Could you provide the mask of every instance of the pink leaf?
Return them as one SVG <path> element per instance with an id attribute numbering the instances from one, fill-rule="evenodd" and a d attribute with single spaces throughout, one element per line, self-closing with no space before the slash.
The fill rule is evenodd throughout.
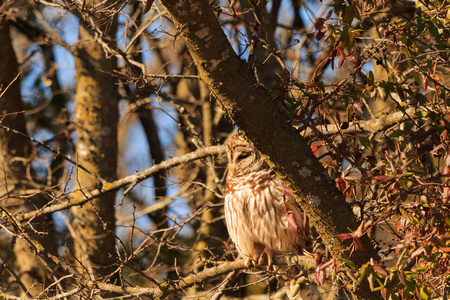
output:
<path id="1" fill-rule="evenodd" d="M 289 211 L 289 212 L 286 213 L 286 218 L 291 229 L 297 232 L 298 224 L 293 213 Z"/>
<path id="2" fill-rule="evenodd" d="M 372 258 L 370 259 L 370 263 L 374 269 L 376 273 L 382 277 L 386 277 L 388 276 L 388 272 L 377 262 Z"/>
<path id="3" fill-rule="evenodd" d="M 315 273 L 315 281 L 319 286 L 324 284 L 325 278 L 325 272 L 323 270 L 319 270 L 321 271 Z"/>
<path id="4" fill-rule="evenodd" d="M 316 272 L 322 270 L 324 270 L 326 268 L 330 268 L 330 269 L 334 267 L 336 264 L 336 259 L 334 258 L 330 260 L 317 266 L 316 268 Z"/>
<path id="5" fill-rule="evenodd" d="M 344 233 L 342 234 L 335 235 L 337 236 L 335 237 L 342 241 L 345 240 L 352 238 L 352 235 L 349 233 Z"/>
<path id="6" fill-rule="evenodd" d="M 382 277 L 387 277 L 388 275 L 387 271 L 382 267 L 379 265 L 374 265 L 373 267 L 376 273 Z"/>
<path id="7" fill-rule="evenodd" d="M 411 255 L 411 259 L 412 259 L 420 255 L 420 254 L 425 252 L 425 249 L 423 247 L 419 247 L 419 248 L 412 252 Z"/>
<path id="8" fill-rule="evenodd" d="M 283 191 L 284 195 L 286 195 L 290 197 L 294 198 L 293 194 L 291 192 L 288 187 L 284 186 L 283 187 Z"/>

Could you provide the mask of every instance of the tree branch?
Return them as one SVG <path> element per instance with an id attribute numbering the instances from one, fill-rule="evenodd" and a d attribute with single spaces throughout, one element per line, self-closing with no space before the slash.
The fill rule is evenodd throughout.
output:
<path id="1" fill-rule="evenodd" d="M 126 287 L 111 284 L 97 283 L 93 283 L 87 284 L 92 286 L 94 285 L 101 290 L 106 291 L 124 294 L 136 295 L 144 295 L 151 296 L 155 298 L 163 298 L 170 294 L 179 291 L 197 284 L 204 284 L 209 279 L 235 271 L 246 269 L 245 263 L 246 259 L 239 259 L 232 262 L 221 262 L 216 266 L 205 269 L 199 273 L 195 273 L 175 281 L 170 281 L 162 283 L 157 287 L 152 288 Z M 296 265 L 303 269 L 314 269 L 315 267 L 314 259 L 312 257 L 296 255 L 287 255 L 283 256 L 278 256 L 274 257 L 274 265 Z M 329 279 L 332 275 L 333 270 L 326 269 L 327 276 Z"/>
<path id="2" fill-rule="evenodd" d="M 381 131 L 394 125 L 403 122 L 413 119 L 420 118 L 419 116 L 415 115 L 415 109 L 409 108 L 404 112 L 400 111 L 378 118 L 370 119 L 372 120 L 362 121 L 350 122 L 348 128 L 344 129 L 340 129 L 338 125 L 321 125 L 316 127 L 322 134 L 327 135 L 331 135 L 339 133 L 344 134 L 360 132 L 366 132 L 375 133 Z M 304 136 L 310 136 L 314 134 L 311 128 L 307 128 L 305 131 Z"/>

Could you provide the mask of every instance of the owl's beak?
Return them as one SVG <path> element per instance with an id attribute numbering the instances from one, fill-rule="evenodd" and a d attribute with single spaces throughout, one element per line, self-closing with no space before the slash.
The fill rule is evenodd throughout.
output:
<path id="1" fill-rule="evenodd" d="M 235 176 L 237 172 L 236 171 L 235 167 L 233 167 L 232 166 L 231 171 Z"/>

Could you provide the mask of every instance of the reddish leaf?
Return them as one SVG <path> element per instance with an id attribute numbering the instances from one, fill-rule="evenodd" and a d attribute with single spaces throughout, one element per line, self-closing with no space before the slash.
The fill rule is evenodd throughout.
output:
<path id="1" fill-rule="evenodd" d="M 314 154 L 315 155 L 316 155 L 319 148 L 320 148 L 319 145 L 313 145 L 310 147 Z"/>
<path id="2" fill-rule="evenodd" d="M 378 262 L 376 262 L 372 257 L 370 260 L 370 263 L 374 269 L 377 274 L 383 277 L 387 277 L 388 275 L 387 271 L 381 266 L 380 266 Z"/>
<path id="3" fill-rule="evenodd" d="M 324 18 L 318 18 L 315 24 L 315 29 L 321 29 L 323 27 L 325 20 Z"/>
<path id="4" fill-rule="evenodd" d="M 341 124 L 341 120 L 340 115 L 337 110 L 336 112 L 335 110 L 335 114 L 337 121 L 337 125 L 340 125 Z"/>
<path id="5" fill-rule="evenodd" d="M 336 49 L 342 58 L 343 59 L 347 58 L 346 57 L 345 53 L 341 50 L 339 46 L 337 46 Z"/>
<path id="6" fill-rule="evenodd" d="M 343 178 L 339 177 L 337 178 L 336 179 L 336 185 L 339 190 L 343 195 L 346 189 L 346 184 Z"/>
<path id="7" fill-rule="evenodd" d="M 325 278 L 325 272 L 323 270 L 319 270 L 321 271 L 315 273 L 315 281 L 319 286 L 324 284 Z"/>
<path id="8" fill-rule="evenodd" d="M 379 175 L 378 176 L 374 176 L 373 178 L 380 181 L 387 181 L 393 178 L 393 176 Z"/>
<path id="9" fill-rule="evenodd" d="M 323 28 L 319 30 L 317 30 L 315 31 L 314 38 L 317 40 L 321 40 L 325 34 L 324 28 Z"/>
<path id="10" fill-rule="evenodd" d="M 317 252 L 314 254 L 315 266 L 318 267 L 321 265 L 321 261 L 324 254 L 323 252 L 318 252 L 320 251 Z"/>
<path id="11" fill-rule="evenodd" d="M 344 233 L 336 235 L 336 239 L 337 238 L 342 241 L 345 240 L 353 238 L 351 237 L 353 236 L 349 233 Z"/>
<path id="12" fill-rule="evenodd" d="M 360 181 L 361 179 L 361 174 L 352 174 L 354 175 L 349 175 L 344 177 L 345 180 L 349 180 L 349 181 L 351 180 L 356 181 Z"/>
<path id="13" fill-rule="evenodd" d="M 298 224 L 293 213 L 290 211 L 286 213 L 286 218 L 291 229 L 297 232 Z"/>
<path id="14" fill-rule="evenodd" d="M 425 249 L 423 247 L 419 247 L 419 248 L 415 250 L 415 251 L 411 253 L 411 258 L 414 258 L 420 255 L 420 254 L 425 252 Z"/>
<path id="15" fill-rule="evenodd" d="M 376 273 L 382 277 L 387 277 L 388 275 L 387 271 L 382 267 L 379 265 L 374 265 L 373 267 Z"/>
<path id="16" fill-rule="evenodd" d="M 316 267 L 316 272 L 322 270 L 326 269 L 327 268 L 334 268 L 336 264 L 336 259 L 334 258 L 332 259 L 327 262 L 321 264 Z"/>
<path id="17" fill-rule="evenodd" d="M 355 236 L 353 238 L 354 245 L 355 243 L 356 248 L 362 251 L 364 250 L 364 248 L 361 243 L 359 238 Z"/>
<path id="18" fill-rule="evenodd" d="M 403 285 L 407 286 L 405 274 L 401 271 L 399 272 L 398 273 L 398 277 L 400 281 Z"/>
<path id="19" fill-rule="evenodd" d="M 428 87 L 428 76 L 425 76 L 424 85 L 424 91 L 426 91 Z"/>

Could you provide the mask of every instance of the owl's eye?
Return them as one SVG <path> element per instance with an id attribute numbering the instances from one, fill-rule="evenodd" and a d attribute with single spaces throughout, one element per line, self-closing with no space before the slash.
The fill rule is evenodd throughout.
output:
<path id="1" fill-rule="evenodd" d="M 237 161 L 240 161 L 247 158 L 251 156 L 251 153 L 249 152 L 243 152 L 245 153 L 241 153 L 237 158 Z"/>

